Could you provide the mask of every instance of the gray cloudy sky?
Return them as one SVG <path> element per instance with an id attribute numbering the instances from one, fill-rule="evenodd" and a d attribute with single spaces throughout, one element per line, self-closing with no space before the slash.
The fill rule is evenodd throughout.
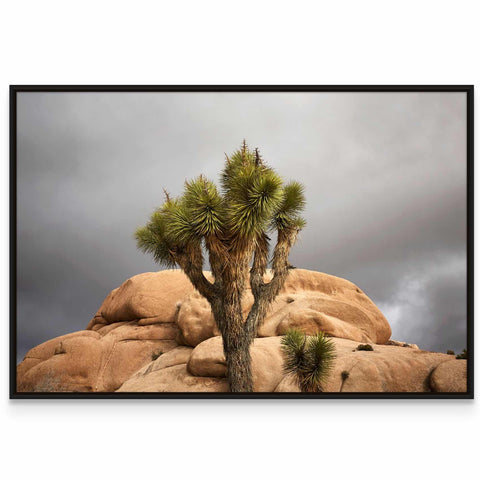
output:
<path id="1" fill-rule="evenodd" d="M 217 180 L 225 154 L 237 148 L 244 137 L 251 146 L 258 146 L 265 160 L 286 178 L 295 178 L 306 185 L 308 224 L 290 257 L 294 265 L 347 278 L 360 286 L 382 310 L 393 328 L 392 338 L 419 344 L 421 348 L 444 351 L 449 347 L 458 351 L 466 346 L 466 93 L 19 93 L 18 100 L 18 356 L 20 360 L 31 347 L 56 336 L 85 328 L 107 294 L 132 275 L 159 269 L 149 257 L 137 251 L 132 234 L 162 202 L 164 186 L 173 194 L 181 193 L 184 180 L 202 173 Z"/>

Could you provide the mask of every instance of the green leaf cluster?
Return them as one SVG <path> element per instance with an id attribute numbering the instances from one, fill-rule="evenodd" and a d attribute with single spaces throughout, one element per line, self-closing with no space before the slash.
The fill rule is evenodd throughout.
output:
<path id="1" fill-rule="evenodd" d="M 279 230 L 287 228 L 293 228 L 302 229 L 305 225 L 305 220 L 300 215 L 305 206 L 305 202 L 304 189 L 303 185 L 296 181 L 292 181 L 285 185 L 282 192 L 282 200 L 272 219 L 271 226 L 273 228 Z"/>
<path id="2" fill-rule="evenodd" d="M 268 230 L 279 230 L 287 228 L 302 229 L 305 224 L 304 219 L 299 216 L 305 205 L 304 187 L 297 182 L 291 182 L 285 185 L 281 177 L 263 161 L 257 150 L 250 150 L 244 141 L 243 146 L 227 158 L 220 178 L 221 190 L 217 189 L 216 185 L 202 175 L 192 180 L 186 181 L 184 191 L 180 197 L 171 200 L 168 195 L 164 204 L 152 214 L 148 223 L 137 230 L 135 235 L 139 249 L 152 255 L 157 262 L 168 267 L 175 266 L 175 255 L 191 245 L 198 245 L 208 237 L 215 237 L 226 243 L 238 240 L 254 240 Z M 238 244 L 245 245 L 246 241 Z"/>
<path id="3" fill-rule="evenodd" d="M 282 348 L 284 355 L 284 369 L 286 373 L 295 375 L 302 391 L 309 392 L 318 392 L 322 390 L 324 384 L 331 372 L 335 356 L 335 346 L 332 340 L 320 332 L 312 336 L 308 336 L 299 330 L 295 329 L 290 329 L 282 339 Z"/>

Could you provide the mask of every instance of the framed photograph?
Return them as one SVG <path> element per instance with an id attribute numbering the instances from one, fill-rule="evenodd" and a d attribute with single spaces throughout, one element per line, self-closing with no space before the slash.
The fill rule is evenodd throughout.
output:
<path id="1" fill-rule="evenodd" d="M 473 86 L 16 86 L 10 87 L 10 253 L 11 257 L 10 398 L 353 398 L 473 398 Z"/>

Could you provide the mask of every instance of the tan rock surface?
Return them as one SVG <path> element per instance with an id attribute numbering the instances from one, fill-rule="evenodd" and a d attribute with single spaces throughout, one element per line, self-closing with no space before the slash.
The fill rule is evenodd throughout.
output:
<path id="1" fill-rule="evenodd" d="M 96 332 L 82 331 L 55 338 L 36 347 L 29 351 L 25 359 L 17 368 L 17 391 L 51 392 L 56 391 L 93 391 L 93 386 L 98 376 L 98 370 L 105 355 L 99 340 L 99 336 Z"/>
<path id="2" fill-rule="evenodd" d="M 91 329 L 97 323 L 110 323 L 143 319 L 156 318 L 156 322 L 173 322 L 178 309 L 177 302 L 195 290 L 183 272 L 179 270 L 165 270 L 160 272 L 148 272 L 137 275 L 129 279 L 118 288 L 112 291 L 104 301 L 101 307 L 87 328 Z"/>
<path id="3" fill-rule="evenodd" d="M 198 292 L 193 292 L 184 299 L 181 304 L 178 312 L 177 323 L 181 332 L 183 341 L 188 345 L 195 346 L 209 338 L 220 334 L 213 319 L 210 306 L 207 300 L 201 296 Z"/>
<path id="4" fill-rule="evenodd" d="M 449 355 L 402 347 L 386 345 L 373 345 L 374 351 L 360 351 L 356 350 L 358 343 L 343 339 L 334 338 L 337 355 L 332 372 L 325 387 L 325 391 L 358 392 L 430 392 L 429 377 L 433 369 L 441 363 L 452 359 Z M 348 372 L 348 378 L 342 382 L 342 371 Z"/>
<path id="5" fill-rule="evenodd" d="M 178 329 L 175 325 L 158 324 L 141 327 L 135 322 L 121 322 L 100 328 L 96 331 L 80 331 L 52 339 L 30 350 L 17 368 L 17 391 L 88 391 L 93 392 L 114 391 L 141 367 L 152 361 L 152 354 L 159 350 L 166 352 L 177 346 L 174 339 Z"/>
<path id="6" fill-rule="evenodd" d="M 189 361 L 193 348 L 183 346 L 179 346 L 161 355 L 155 360 L 148 363 L 129 378 L 143 376 L 152 372 L 173 366 L 181 364 L 185 364 Z"/>
<path id="7" fill-rule="evenodd" d="M 117 391 L 120 392 L 228 392 L 229 390 L 226 379 L 222 378 L 204 377 L 193 376 L 188 373 L 185 363 L 150 372 L 142 376 L 137 376 L 133 377 L 124 383 Z"/>
<path id="8" fill-rule="evenodd" d="M 298 384 L 295 379 L 292 375 L 286 375 L 279 383 L 273 392 L 301 393 L 301 389 L 299 388 Z"/>
<path id="9" fill-rule="evenodd" d="M 430 379 L 430 384 L 433 391 L 440 392 L 467 392 L 467 361 L 462 359 L 455 359 L 453 356 L 453 359 L 442 363 L 435 368 L 432 373 Z"/>

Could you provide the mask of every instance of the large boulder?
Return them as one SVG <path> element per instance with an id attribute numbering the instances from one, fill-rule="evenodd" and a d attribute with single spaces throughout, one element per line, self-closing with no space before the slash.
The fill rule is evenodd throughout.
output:
<path id="1" fill-rule="evenodd" d="M 97 371 L 105 356 L 105 351 L 102 347 L 99 334 L 91 331 L 82 331 L 65 335 L 49 340 L 30 350 L 23 361 L 17 366 L 17 391 L 22 392 L 41 392 L 72 391 L 89 392 L 93 391 L 98 377 Z"/>
<path id="2" fill-rule="evenodd" d="M 346 339 L 334 338 L 337 358 L 336 357 L 332 370 L 325 387 L 325 391 L 340 392 L 422 392 L 437 391 L 430 383 L 430 375 L 437 366 L 445 362 L 456 361 L 452 356 L 445 354 L 425 351 L 414 348 L 372 344 L 373 351 L 363 350 L 358 350 L 358 343 Z"/>
<path id="3" fill-rule="evenodd" d="M 142 319 L 143 324 L 166 322 L 174 322 L 180 300 L 195 290 L 184 273 L 179 270 L 166 270 L 159 272 L 148 272 L 137 275 L 124 282 L 120 287 L 115 289 L 107 296 L 99 310 L 86 329 L 94 329 L 95 325 L 136 320 Z"/>
<path id="4" fill-rule="evenodd" d="M 467 361 L 459 359 L 455 361 L 444 362 L 438 365 L 433 371 L 430 378 L 430 383 L 432 390 L 440 392 L 467 392 Z"/>
<path id="5" fill-rule="evenodd" d="M 322 331 L 331 336 L 345 338 L 362 342 L 387 343 L 391 334 L 391 329 L 385 317 L 370 299 L 354 284 L 344 279 L 318 272 L 296 269 L 289 274 L 283 289 L 271 307 L 265 320 L 258 333 L 259 337 L 268 337 L 282 335 L 290 328 L 297 328 L 308 334 L 313 334 Z M 178 313 L 178 324 L 187 345 L 195 346 L 212 336 L 219 335 L 208 302 L 196 292 L 192 292 L 181 303 Z M 247 289 L 243 305 L 244 314 L 248 312 L 253 303 L 251 291 Z"/>
<path id="6" fill-rule="evenodd" d="M 89 330 L 76 332 L 52 339 L 30 350 L 17 368 L 17 388 L 19 392 L 32 391 L 44 392 L 53 391 L 79 391 L 94 392 L 115 391 L 133 374 L 141 367 L 152 360 L 152 356 L 168 351 L 178 346 L 174 339 L 179 332 L 176 326 L 160 324 L 140 326 L 136 320 L 129 322 L 120 322 L 100 328 L 96 331 Z"/>

